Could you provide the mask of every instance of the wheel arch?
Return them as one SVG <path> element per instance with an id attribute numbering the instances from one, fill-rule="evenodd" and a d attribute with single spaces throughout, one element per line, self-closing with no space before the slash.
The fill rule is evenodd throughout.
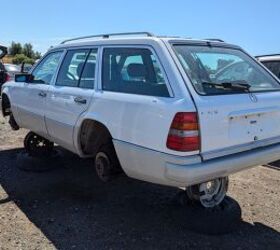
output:
<path id="1" fill-rule="evenodd" d="M 102 143 L 105 143 L 113 139 L 112 133 L 111 132 L 107 125 L 107 123 L 95 117 L 84 117 L 81 121 L 76 131 L 75 139 L 76 145 L 78 149 L 80 155 L 86 157 L 90 157 L 95 155 L 98 149 Z"/>

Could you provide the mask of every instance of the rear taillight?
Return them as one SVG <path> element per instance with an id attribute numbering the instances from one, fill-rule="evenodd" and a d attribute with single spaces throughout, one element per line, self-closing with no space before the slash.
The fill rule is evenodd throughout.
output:
<path id="1" fill-rule="evenodd" d="M 178 151 L 182 151 L 183 152 L 200 150 L 200 143 L 199 126 L 198 122 L 197 113 L 195 112 L 180 112 L 175 115 L 175 116 L 172 122 L 169 132 L 167 140 L 167 148 Z"/>
<path id="2" fill-rule="evenodd" d="M 6 75 L 5 82 L 7 82 L 11 80 L 11 76 L 7 73 Z"/>

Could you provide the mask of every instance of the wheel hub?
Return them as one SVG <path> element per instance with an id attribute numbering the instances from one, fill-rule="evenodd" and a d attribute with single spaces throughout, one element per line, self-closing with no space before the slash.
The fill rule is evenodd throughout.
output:
<path id="1" fill-rule="evenodd" d="M 110 161 L 106 154 L 105 154 L 101 152 L 96 155 L 95 165 L 96 171 L 96 172 L 98 176 L 102 181 L 107 182 L 109 179 L 110 165 Z"/>
<path id="2" fill-rule="evenodd" d="M 220 204 L 223 200 L 226 194 L 228 187 L 228 177 L 222 177 L 224 178 L 219 178 L 203 183 L 193 186 L 187 188 L 187 194 L 190 199 L 200 202 L 202 206 L 207 207 L 207 208 L 214 207 Z"/>
<path id="3" fill-rule="evenodd" d="M 26 136 L 24 142 L 25 149 L 27 150 L 28 154 L 32 156 L 39 157 L 49 156 L 53 150 L 54 144 L 46 139 L 32 132 L 29 132 Z"/>

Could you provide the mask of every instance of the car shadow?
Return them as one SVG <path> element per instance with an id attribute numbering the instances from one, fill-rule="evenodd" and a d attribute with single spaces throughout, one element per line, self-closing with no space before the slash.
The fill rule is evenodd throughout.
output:
<path id="1" fill-rule="evenodd" d="M 59 249 L 69 249 L 73 247 L 77 249 L 174 249 L 179 248 L 216 249 L 277 249 L 280 244 L 280 233 L 273 229 L 261 223 L 250 224 L 241 220 L 238 228 L 231 233 L 217 236 L 202 234 L 193 231 L 187 226 L 194 222 L 192 217 L 182 211 L 174 201 L 177 191 L 173 188 L 165 187 L 135 180 L 122 175 L 112 182 L 105 184 L 100 182 L 94 172 L 91 159 L 83 160 L 73 154 L 60 149 L 62 155 L 47 164 L 53 164 L 50 171 L 36 173 L 23 171 L 18 168 L 24 159 L 18 157 L 24 149 L 15 149 L 10 150 L 0 151 L 0 184 L 7 194 L 7 198 L 0 200 L 0 205 L 10 202 L 15 202 L 28 219 L 37 226 L 50 241 Z M 34 165 L 40 167 L 40 162 L 35 160 Z"/>
<path id="2" fill-rule="evenodd" d="M 276 160 L 278 161 L 272 162 L 270 163 L 265 165 L 265 166 L 278 170 L 280 170 L 280 160 Z"/>

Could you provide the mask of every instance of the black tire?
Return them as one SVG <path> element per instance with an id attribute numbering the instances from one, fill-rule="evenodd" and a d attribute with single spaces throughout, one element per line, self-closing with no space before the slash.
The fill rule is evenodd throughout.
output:
<path id="1" fill-rule="evenodd" d="M 54 143 L 38 135 L 33 132 L 29 132 L 26 136 L 24 140 L 24 146 L 29 156 L 36 157 L 48 157 L 52 155 L 54 147 Z"/>
<path id="2" fill-rule="evenodd" d="M 200 233 L 210 235 L 219 235 L 226 234 L 232 232 L 238 228 L 242 220 L 242 214 L 241 209 L 237 201 L 227 196 L 224 199 L 221 204 L 213 208 L 203 208 L 200 204 L 196 203 L 192 203 L 187 199 L 187 195 L 182 191 L 180 195 L 178 194 L 179 199 L 177 203 L 179 206 L 178 210 L 175 213 L 176 218 L 173 219 L 179 223 L 183 223 L 182 227 L 183 226 L 190 230 Z"/>
<path id="3" fill-rule="evenodd" d="M 12 129 L 15 130 L 15 131 L 20 129 L 14 118 L 13 114 L 11 113 L 9 117 L 9 123 Z"/>
<path id="4" fill-rule="evenodd" d="M 122 172 L 112 141 L 110 141 L 100 146 L 97 153 L 95 157 L 95 167 L 98 178 L 103 182 L 107 182 L 112 180 L 113 179 L 119 174 Z"/>

